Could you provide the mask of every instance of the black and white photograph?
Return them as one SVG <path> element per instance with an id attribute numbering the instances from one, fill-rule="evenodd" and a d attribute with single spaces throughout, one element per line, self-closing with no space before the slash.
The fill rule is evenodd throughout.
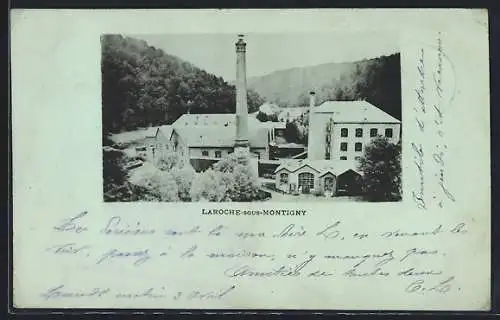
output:
<path id="1" fill-rule="evenodd" d="M 401 155 L 402 123 L 400 54 L 396 37 L 386 34 L 230 34 L 163 34 L 141 35 L 105 34 L 101 36 L 103 167 L 104 202 L 154 201 L 162 202 L 349 201 L 401 202 Z"/>
<path id="2" fill-rule="evenodd" d="M 491 179 L 489 18 L 487 10 L 465 9 L 198 9 L 20 10 L 11 16 L 12 147 L 11 282 L 12 305 L 32 313 L 41 310 L 106 313 L 213 314 L 336 313 L 434 311 L 484 312 L 491 309 Z"/>

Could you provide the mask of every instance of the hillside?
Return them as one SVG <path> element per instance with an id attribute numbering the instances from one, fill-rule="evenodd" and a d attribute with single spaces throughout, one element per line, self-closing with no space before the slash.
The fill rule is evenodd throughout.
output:
<path id="1" fill-rule="evenodd" d="M 138 128 L 172 123 L 184 113 L 235 113 L 235 87 L 229 84 L 222 78 L 209 73 L 177 57 L 170 55 L 162 50 L 149 45 L 144 41 L 118 35 L 105 35 L 101 37 L 102 55 L 101 65 L 102 77 L 102 105 L 103 129 L 104 133 L 116 132 L 133 130 Z M 255 92 L 249 91 L 248 98 L 249 112 L 256 111 L 263 101 Z"/>
<path id="2" fill-rule="evenodd" d="M 273 72 L 267 75 L 249 78 L 247 82 L 249 88 L 255 91 L 267 101 L 271 103 L 275 103 L 282 107 L 295 107 L 308 105 L 309 98 L 308 94 L 311 89 L 316 92 L 317 105 L 327 100 L 350 100 L 365 99 L 398 119 L 401 119 L 401 94 L 400 55 L 398 54 L 354 62 L 324 64 L 310 67 L 295 68 Z"/>

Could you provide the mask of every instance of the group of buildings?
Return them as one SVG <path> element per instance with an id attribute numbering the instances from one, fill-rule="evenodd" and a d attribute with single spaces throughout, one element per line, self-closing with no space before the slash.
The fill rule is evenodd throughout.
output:
<path id="1" fill-rule="evenodd" d="M 164 152 L 177 152 L 182 162 L 189 163 L 199 172 L 230 153 L 235 152 L 249 157 L 256 170 L 262 165 L 274 165 L 273 174 L 276 188 L 286 193 L 311 192 L 321 189 L 327 194 L 356 193 L 361 175 L 357 168 L 358 162 L 367 144 L 376 136 L 384 136 L 394 143 L 399 142 L 401 122 L 373 105 L 366 101 L 328 101 L 316 106 L 315 92 L 310 92 L 308 138 L 308 146 L 286 143 L 281 138 L 285 129 L 285 122 L 261 122 L 247 112 L 246 64 L 245 60 L 246 44 L 241 35 L 236 44 L 237 65 L 236 94 L 236 114 L 184 114 L 172 124 L 158 127 L 149 138 L 148 151 L 152 158 L 160 157 Z M 281 148 L 287 152 L 271 153 L 277 148 Z"/>

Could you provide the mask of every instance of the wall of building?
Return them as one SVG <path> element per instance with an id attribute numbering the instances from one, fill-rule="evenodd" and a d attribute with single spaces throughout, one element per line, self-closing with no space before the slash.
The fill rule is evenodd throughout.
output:
<path id="1" fill-rule="evenodd" d="M 269 158 L 269 153 L 268 148 L 250 148 L 250 151 L 259 155 L 259 159 L 268 160 Z"/>
<path id="2" fill-rule="evenodd" d="M 290 189 L 290 184 L 293 183 L 298 184 L 297 176 L 290 172 L 286 170 L 281 170 L 280 172 L 276 173 L 275 180 L 275 184 L 276 188 L 284 192 L 288 193 Z M 280 177 L 281 173 L 287 173 L 288 175 L 288 183 L 286 184 L 281 184 L 280 181 Z"/>
<path id="3" fill-rule="evenodd" d="M 226 156 L 230 153 L 233 152 L 233 148 L 227 147 L 190 147 L 189 150 L 189 157 L 192 158 L 201 158 L 205 157 L 212 158 L 216 158 L 216 151 L 220 151 L 221 153 L 221 158 Z M 208 156 L 204 156 L 203 154 L 204 150 L 208 152 Z"/>
<path id="4" fill-rule="evenodd" d="M 313 188 L 310 189 L 310 192 L 313 192 L 318 186 L 318 179 L 320 175 L 320 173 L 319 173 L 308 166 L 304 166 L 304 167 L 299 169 L 299 170 L 293 172 L 289 172 L 285 170 L 283 170 L 277 173 L 275 178 L 276 188 L 285 192 L 288 192 L 290 189 L 290 184 L 295 184 L 295 189 L 298 190 L 298 184 L 299 180 L 298 178 L 301 173 L 307 172 L 313 174 L 314 180 L 313 184 Z M 288 173 L 289 177 L 288 184 L 284 185 L 280 185 L 280 175 L 284 172 Z"/>
<path id="5" fill-rule="evenodd" d="M 352 163 L 355 167 L 357 164 L 357 157 L 363 156 L 365 148 L 374 138 L 370 136 L 370 129 L 377 129 L 378 135 L 385 136 L 385 129 L 392 129 L 393 136 L 388 140 L 396 144 L 400 139 L 400 124 L 361 123 L 357 124 L 349 123 L 335 123 L 332 130 L 331 145 L 331 160 L 341 160 L 340 157 L 346 157 L 348 162 Z M 362 129 L 363 133 L 362 137 L 356 137 L 355 132 L 358 127 Z M 341 132 L 344 127 L 348 130 L 348 137 L 341 137 Z M 341 143 L 347 143 L 347 151 L 341 151 Z M 355 147 L 356 143 L 361 143 L 361 150 L 356 152 Z"/>
<path id="6" fill-rule="evenodd" d="M 156 160 L 155 161 L 163 155 L 172 150 L 172 142 L 160 131 L 159 131 L 155 139 L 155 150 L 153 160 Z"/>
<path id="7" fill-rule="evenodd" d="M 171 138 L 173 150 L 174 151 L 178 153 L 181 159 L 182 164 L 184 165 L 188 163 L 189 161 L 189 150 L 186 144 L 180 136 L 174 131 L 172 134 L 172 138 Z"/>
<path id="8" fill-rule="evenodd" d="M 323 113 L 314 113 L 310 114 L 309 123 L 308 150 L 308 159 L 319 160 L 324 159 L 325 155 L 325 143 L 326 125 L 329 120 L 330 122 L 331 115 Z"/>
<path id="9" fill-rule="evenodd" d="M 356 157 L 362 156 L 366 145 L 373 139 L 370 135 L 370 129 L 375 128 L 378 130 L 378 134 L 384 136 L 386 127 L 393 129 L 393 136 L 389 140 L 396 144 L 400 139 L 400 124 L 394 123 L 333 123 L 331 128 L 330 151 L 330 159 L 335 160 L 340 160 L 340 157 L 348 157 L 345 161 L 349 161 L 355 166 L 357 162 Z M 325 159 L 326 153 L 326 132 L 327 124 L 330 120 L 331 115 L 318 113 L 313 115 L 310 120 L 308 154 L 308 159 L 318 160 Z M 341 137 L 341 128 L 348 128 L 348 137 Z M 362 137 L 356 137 L 355 132 L 357 128 L 363 129 L 363 133 Z M 340 151 L 341 142 L 347 142 L 347 151 Z M 363 145 L 361 151 L 355 151 L 355 144 L 359 142 Z"/>

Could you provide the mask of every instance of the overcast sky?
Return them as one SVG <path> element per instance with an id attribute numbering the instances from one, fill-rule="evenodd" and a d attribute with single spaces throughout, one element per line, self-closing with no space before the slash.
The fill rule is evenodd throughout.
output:
<path id="1" fill-rule="evenodd" d="M 274 71 L 296 67 L 317 65 L 322 63 L 355 61 L 365 58 L 371 58 L 394 53 L 399 51 L 396 37 L 386 34 L 354 34 L 344 35 L 321 33 L 323 34 L 245 34 L 247 45 L 247 77 L 258 76 L 268 74 Z M 235 66 L 236 56 L 234 44 L 237 38 L 237 34 L 166 34 L 164 35 L 131 35 L 129 36 L 147 41 L 149 45 L 163 49 L 166 53 L 177 56 L 209 72 L 222 77 L 227 81 L 231 81 L 235 79 L 236 70 Z"/>

